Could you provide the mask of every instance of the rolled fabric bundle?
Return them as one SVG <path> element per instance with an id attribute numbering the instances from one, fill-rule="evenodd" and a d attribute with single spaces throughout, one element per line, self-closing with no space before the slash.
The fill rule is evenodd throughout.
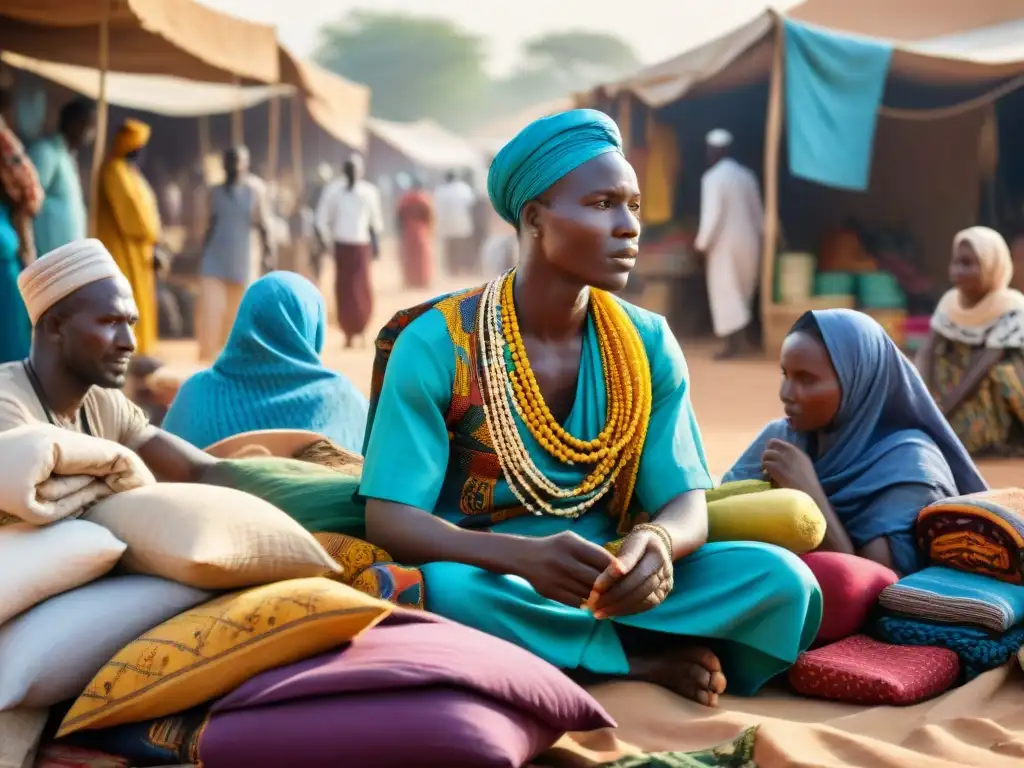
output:
<path id="1" fill-rule="evenodd" d="M 987 491 L 945 499 L 925 507 L 918 516 L 916 528 L 918 547 L 934 565 L 987 576 L 1012 584 L 1024 585 L 1024 489 L 1008 488 Z"/>
<path id="2" fill-rule="evenodd" d="M 15 428 L 0 434 L 0 463 L 4 468 L 0 481 L 0 524 L 16 519 L 35 525 L 45 525 L 66 518 L 78 517 L 98 501 L 113 494 L 143 487 L 156 482 L 151 472 L 134 452 L 112 441 L 40 423 Z"/>
<path id="3" fill-rule="evenodd" d="M 826 529 L 825 518 L 811 497 L 804 492 L 788 489 L 771 489 L 758 492 L 735 495 L 708 502 L 709 541 L 754 541 L 773 544 L 798 554 L 814 551 L 822 543 Z"/>

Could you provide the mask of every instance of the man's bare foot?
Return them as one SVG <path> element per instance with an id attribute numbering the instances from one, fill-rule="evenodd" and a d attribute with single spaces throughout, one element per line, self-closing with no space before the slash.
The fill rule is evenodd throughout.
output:
<path id="1" fill-rule="evenodd" d="M 716 707 L 719 695 L 725 691 L 726 681 L 719 659 L 710 649 L 702 646 L 691 646 L 666 651 L 656 655 L 630 659 L 631 677 L 660 685 L 686 698 L 709 707 Z"/>

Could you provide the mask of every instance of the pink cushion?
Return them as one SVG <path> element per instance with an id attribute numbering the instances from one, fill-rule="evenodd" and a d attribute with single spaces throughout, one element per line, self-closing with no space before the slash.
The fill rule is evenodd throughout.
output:
<path id="1" fill-rule="evenodd" d="M 861 634 L 803 654 L 788 673 L 789 682 L 798 693 L 807 696 L 868 705 L 910 705 L 943 693 L 955 683 L 959 674 L 959 661 L 956 653 L 945 648 L 899 646 L 882 643 Z"/>
<path id="2" fill-rule="evenodd" d="M 823 617 L 815 645 L 831 643 L 851 636 L 859 632 L 864 626 L 869 613 L 883 590 L 898 581 L 899 577 L 894 571 L 873 561 L 852 555 L 830 552 L 812 552 L 801 556 L 819 582 L 823 597 Z"/>

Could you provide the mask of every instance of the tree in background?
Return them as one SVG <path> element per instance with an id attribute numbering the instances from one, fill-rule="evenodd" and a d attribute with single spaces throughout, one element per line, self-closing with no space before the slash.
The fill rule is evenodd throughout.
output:
<path id="1" fill-rule="evenodd" d="M 399 121 L 409 121 L 428 117 L 452 128 L 462 128 L 475 117 L 490 83 L 485 68 L 486 53 L 483 41 L 448 19 L 366 11 L 352 11 L 339 22 L 322 27 L 314 60 L 326 68 L 349 79 L 368 85 L 372 90 L 372 112 L 377 117 Z"/>
<path id="2" fill-rule="evenodd" d="M 527 41 L 522 48 L 527 61 L 540 68 L 561 76 L 571 82 L 586 85 L 592 84 L 595 78 L 600 79 L 623 76 L 640 67 L 640 63 L 633 49 L 624 41 L 613 35 L 599 32 L 568 31 L 545 34 Z"/>
<path id="3" fill-rule="evenodd" d="M 525 42 L 522 48 L 523 62 L 518 69 L 506 78 L 496 82 L 492 90 L 493 112 L 511 113 L 534 104 L 559 98 L 588 88 L 598 83 L 620 79 L 639 69 L 640 61 L 629 44 L 614 35 L 599 32 L 565 31 L 544 34 Z"/>
<path id="4" fill-rule="evenodd" d="M 372 111 L 375 117 L 399 121 L 409 121 L 429 117 L 453 129 L 462 129 L 586 89 L 599 82 L 620 79 L 639 67 L 639 60 L 629 44 L 613 35 L 599 32 L 567 31 L 548 33 L 526 41 L 521 49 L 522 64 L 509 76 L 491 80 L 486 70 L 486 48 L 483 40 L 445 18 L 367 11 L 352 11 L 339 22 L 322 27 L 314 60 L 329 70 L 372 88 Z"/>

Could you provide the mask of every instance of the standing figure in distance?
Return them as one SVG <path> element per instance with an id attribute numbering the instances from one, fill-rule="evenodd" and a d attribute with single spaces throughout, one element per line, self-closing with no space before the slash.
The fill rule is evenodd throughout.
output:
<path id="1" fill-rule="evenodd" d="M 695 245 L 698 252 L 705 254 L 708 295 L 715 335 L 725 340 L 725 346 L 715 359 L 728 359 L 742 356 L 752 351 L 752 343 L 749 337 L 755 293 L 758 289 L 764 213 L 757 180 L 753 172 L 733 159 L 729 152 L 734 139 L 728 131 L 717 129 L 707 135 L 709 168 L 702 177 L 700 225 Z"/>
<path id="2" fill-rule="evenodd" d="M 200 299 L 198 312 L 197 333 L 201 361 L 208 363 L 215 359 L 225 344 L 246 287 L 261 276 L 264 266 L 272 260 L 272 245 L 270 235 L 270 212 L 264 182 L 249 172 L 249 151 L 243 146 L 228 149 L 224 154 L 225 183 L 210 190 L 210 216 L 200 269 Z"/>
<path id="3" fill-rule="evenodd" d="M 345 348 L 351 348 L 355 339 L 362 338 L 371 317 L 373 308 L 373 294 L 371 280 L 371 259 L 379 256 L 380 239 L 383 233 L 383 216 L 380 196 L 376 187 L 364 178 L 364 168 L 361 156 L 353 155 L 344 164 L 342 177 L 329 183 L 321 196 L 316 212 L 316 228 L 324 245 L 332 244 L 335 260 L 335 288 L 338 321 L 345 338 Z"/>

